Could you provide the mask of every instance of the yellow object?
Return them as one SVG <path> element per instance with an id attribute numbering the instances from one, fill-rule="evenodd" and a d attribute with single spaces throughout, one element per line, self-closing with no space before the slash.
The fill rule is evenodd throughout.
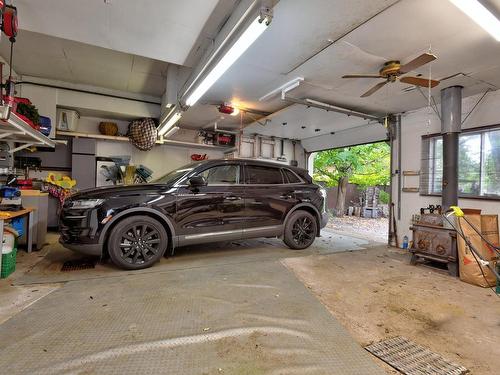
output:
<path id="1" fill-rule="evenodd" d="M 63 176 L 59 174 L 49 173 L 46 179 L 46 182 L 56 185 L 65 189 L 69 189 L 73 188 L 76 184 L 76 180 L 74 180 L 67 176 Z"/>
<path id="2" fill-rule="evenodd" d="M 464 212 L 457 206 L 450 206 L 450 209 L 452 209 L 455 216 L 459 217 L 463 217 L 464 216 Z"/>

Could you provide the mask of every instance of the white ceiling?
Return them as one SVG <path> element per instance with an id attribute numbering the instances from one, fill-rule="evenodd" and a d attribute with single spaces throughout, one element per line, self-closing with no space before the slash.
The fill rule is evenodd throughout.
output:
<path id="1" fill-rule="evenodd" d="M 361 94 L 380 81 L 367 79 L 352 80 L 342 79 L 342 75 L 349 73 L 377 73 L 383 63 L 391 58 L 405 62 L 430 49 L 439 59 L 416 72 L 427 76 L 432 67 L 432 77 L 439 79 L 459 73 L 466 73 L 444 81 L 432 91 L 439 104 L 440 89 L 457 84 L 464 85 L 464 96 L 500 87 L 500 44 L 447 0 L 356 1 L 336 0 L 317 0 L 305 2 L 297 0 L 279 1 L 274 10 L 274 19 L 269 28 L 200 101 L 207 102 L 216 100 L 229 101 L 235 97 L 247 106 L 273 112 L 290 105 L 278 99 L 262 102 L 257 99 L 295 77 L 305 77 L 305 84 L 290 93 L 294 97 L 316 99 L 359 110 L 381 114 L 402 112 L 426 106 L 428 102 L 418 91 L 398 82 L 387 86 L 368 98 L 360 98 Z M 327 45 L 328 39 L 337 41 L 312 57 L 322 47 Z M 252 124 L 247 132 L 253 132 L 261 129 L 260 125 Z M 318 127 L 327 129 L 332 124 L 325 122 Z M 375 13 L 392 4 L 389 8 L 370 19 Z M 281 119 L 276 118 L 274 126 L 280 127 Z M 500 0 L 493 0 L 494 4 L 500 9 Z M 188 113 L 184 121 L 191 120 Z M 230 119 L 225 126 L 232 125 Z"/>
<path id="2" fill-rule="evenodd" d="M 46 0 L 42 1 L 24 0 L 15 0 L 19 15 L 19 27 L 22 29 L 93 45 L 176 64 L 183 65 L 199 35 L 217 4 L 218 0 L 110 0 Z"/>
<path id="3" fill-rule="evenodd" d="M 158 97 L 164 93 L 166 85 L 166 71 L 169 63 L 81 43 L 23 30 L 20 30 L 14 49 L 14 58 L 13 63 L 15 71 L 19 74 L 102 87 L 117 90 L 151 95 Z M 8 61 L 10 54 L 10 44 L 7 38 L 3 38 L 0 42 L 0 54 Z"/>
<path id="4" fill-rule="evenodd" d="M 329 132 L 359 123 L 342 115 L 334 115 L 281 101 L 279 97 L 259 102 L 260 97 L 296 77 L 304 77 L 304 84 L 288 94 L 298 98 L 310 98 L 380 115 L 411 110 L 428 105 L 426 99 L 416 89 L 398 82 L 388 85 L 368 98 L 360 98 L 361 94 L 379 81 L 369 79 L 349 80 L 340 78 L 346 73 L 376 73 L 386 60 L 395 59 L 405 62 L 430 49 L 439 59 L 414 73 L 439 79 L 454 76 L 441 82 L 432 92 L 439 104 L 440 89 L 457 84 L 464 85 L 464 96 L 500 87 L 500 44 L 447 0 L 280 0 L 274 8 L 274 18 L 269 28 L 262 35 L 201 99 L 199 104 L 189 109 L 181 119 L 181 125 L 200 128 L 217 120 L 219 127 L 239 127 L 241 118 L 228 116 L 222 121 L 214 103 L 235 101 L 245 107 L 274 113 L 266 129 L 255 123 L 246 128 L 247 133 L 262 132 L 271 135 L 285 134 L 292 138 L 310 137 L 314 127 Z M 50 0 L 39 2 L 16 0 L 20 16 L 20 27 L 32 31 L 22 31 L 18 39 L 14 66 L 21 73 L 157 95 L 163 94 L 166 63 L 194 65 L 237 1 L 233 0 L 164 1 L 156 0 L 105 0 L 74 1 Z M 0 45 L 0 53 L 5 57 L 9 56 L 5 38 Z M 253 123 L 253 117 L 245 116 L 243 123 Z M 489 1 L 500 10 L 500 0 Z M 288 124 L 286 132 L 281 125 L 284 120 Z"/>

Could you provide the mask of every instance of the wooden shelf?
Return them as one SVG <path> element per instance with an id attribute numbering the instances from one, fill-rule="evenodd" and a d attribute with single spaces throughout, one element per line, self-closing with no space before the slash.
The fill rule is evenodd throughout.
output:
<path id="1" fill-rule="evenodd" d="M 234 147 L 220 146 L 202 144 L 191 142 L 178 141 L 172 140 L 167 140 L 159 141 L 159 140 L 155 142 L 158 145 L 167 145 L 181 147 L 208 149 L 218 150 L 225 151 L 229 151 L 234 149 Z M 123 142 L 129 142 L 129 138 L 121 136 L 112 136 L 97 134 L 77 132 L 63 131 L 57 130 L 56 134 L 62 136 L 68 136 L 78 138 L 90 138 L 94 139 L 103 140 Z"/>
<path id="2" fill-rule="evenodd" d="M 12 153 L 34 145 L 54 148 L 57 142 L 47 137 L 37 130 L 34 129 L 14 113 L 6 106 L 0 106 L 0 141 L 9 141 L 18 143 L 22 143 L 22 145 L 11 150 L 8 152 Z"/>

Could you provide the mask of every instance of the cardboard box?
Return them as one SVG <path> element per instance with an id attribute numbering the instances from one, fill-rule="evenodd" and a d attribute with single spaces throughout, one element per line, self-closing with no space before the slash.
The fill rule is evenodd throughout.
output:
<path id="1" fill-rule="evenodd" d="M 459 218 L 458 222 L 463 234 L 481 257 L 486 260 L 492 260 L 496 259 L 496 252 L 483 240 L 476 229 L 490 242 L 494 244 L 499 244 L 498 215 L 489 215 L 467 214 L 466 217 L 472 226 L 463 218 Z M 496 278 L 492 271 L 486 266 L 480 265 L 469 247 L 462 238 L 458 235 L 458 251 L 460 279 L 465 282 L 483 287 L 488 287 L 496 285 Z"/>

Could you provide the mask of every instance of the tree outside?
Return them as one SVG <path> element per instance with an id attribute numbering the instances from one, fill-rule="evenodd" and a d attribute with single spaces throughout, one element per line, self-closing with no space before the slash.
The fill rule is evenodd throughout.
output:
<path id="1" fill-rule="evenodd" d="M 313 177 L 315 181 L 324 183 L 328 187 L 337 187 L 338 192 L 336 204 L 333 214 L 336 216 L 343 216 L 345 212 L 345 201 L 347 185 L 349 183 L 355 184 L 363 188 L 380 185 L 388 185 L 390 182 L 390 146 L 385 142 L 333 149 L 319 152 L 314 161 L 314 170 Z"/>

